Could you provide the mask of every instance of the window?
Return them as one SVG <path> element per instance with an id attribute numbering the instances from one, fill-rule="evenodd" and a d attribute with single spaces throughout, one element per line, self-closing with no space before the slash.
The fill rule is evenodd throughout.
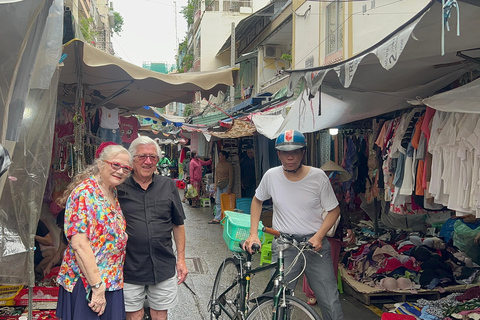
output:
<path id="1" fill-rule="evenodd" d="M 344 7 L 343 2 L 335 1 L 328 5 L 326 9 L 327 9 L 327 35 L 326 54 L 329 55 L 338 51 L 343 48 L 343 26 L 344 22 L 343 15 Z"/>

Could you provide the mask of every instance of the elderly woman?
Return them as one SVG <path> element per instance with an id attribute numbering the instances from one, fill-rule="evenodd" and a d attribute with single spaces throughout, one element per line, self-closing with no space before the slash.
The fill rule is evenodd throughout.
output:
<path id="1" fill-rule="evenodd" d="M 128 177 L 132 170 L 132 157 L 126 149 L 118 145 L 109 145 L 101 144 L 95 163 L 76 176 L 65 192 L 61 202 L 66 205 L 64 230 L 68 243 L 57 279 L 60 288 L 57 306 L 57 317 L 64 320 L 89 319 L 126 319 L 123 295 L 123 269 L 127 242 L 126 223 L 117 199 L 116 186 L 120 185 Z"/>

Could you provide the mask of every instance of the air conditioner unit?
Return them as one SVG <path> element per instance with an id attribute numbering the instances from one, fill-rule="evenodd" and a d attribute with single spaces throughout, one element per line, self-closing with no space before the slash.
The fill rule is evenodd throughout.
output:
<path id="1" fill-rule="evenodd" d="M 281 51 L 279 46 L 266 45 L 265 47 L 264 45 L 264 58 L 277 58 L 281 55 L 280 54 Z"/>

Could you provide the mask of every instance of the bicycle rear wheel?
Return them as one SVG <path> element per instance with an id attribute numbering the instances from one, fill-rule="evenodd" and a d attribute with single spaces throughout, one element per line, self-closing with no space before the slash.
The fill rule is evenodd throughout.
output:
<path id="1" fill-rule="evenodd" d="M 240 272 L 240 267 L 234 258 L 226 258 L 218 270 L 215 280 L 210 301 L 210 319 L 235 319 L 236 315 L 239 312 L 244 299 L 243 289 L 238 283 L 227 291 L 226 290 L 238 279 Z"/>
<path id="2" fill-rule="evenodd" d="M 295 297 L 287 295 L 286 298 L 286 307 L 282 308 L 279 308 L 279 312 L 276 319 L 281 320 L 321 320 L 320 316 L 305 302 Z M 271 320 L 273 317 L 273 298 L 268 298 L 268 299 L 255 306 L 247 316 L 246 320 Z"/>

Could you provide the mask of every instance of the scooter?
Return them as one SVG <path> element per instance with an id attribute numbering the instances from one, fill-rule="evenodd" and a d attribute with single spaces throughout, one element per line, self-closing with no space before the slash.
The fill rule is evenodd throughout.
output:
<path id="1" fill-rule="evenodd" d="M 170 165 L 166 164 L 161 164 L 158 168 L 159 171 L 162 176 L 165 176 L 170 177 L 171 175 L 170 169 Z"/>

